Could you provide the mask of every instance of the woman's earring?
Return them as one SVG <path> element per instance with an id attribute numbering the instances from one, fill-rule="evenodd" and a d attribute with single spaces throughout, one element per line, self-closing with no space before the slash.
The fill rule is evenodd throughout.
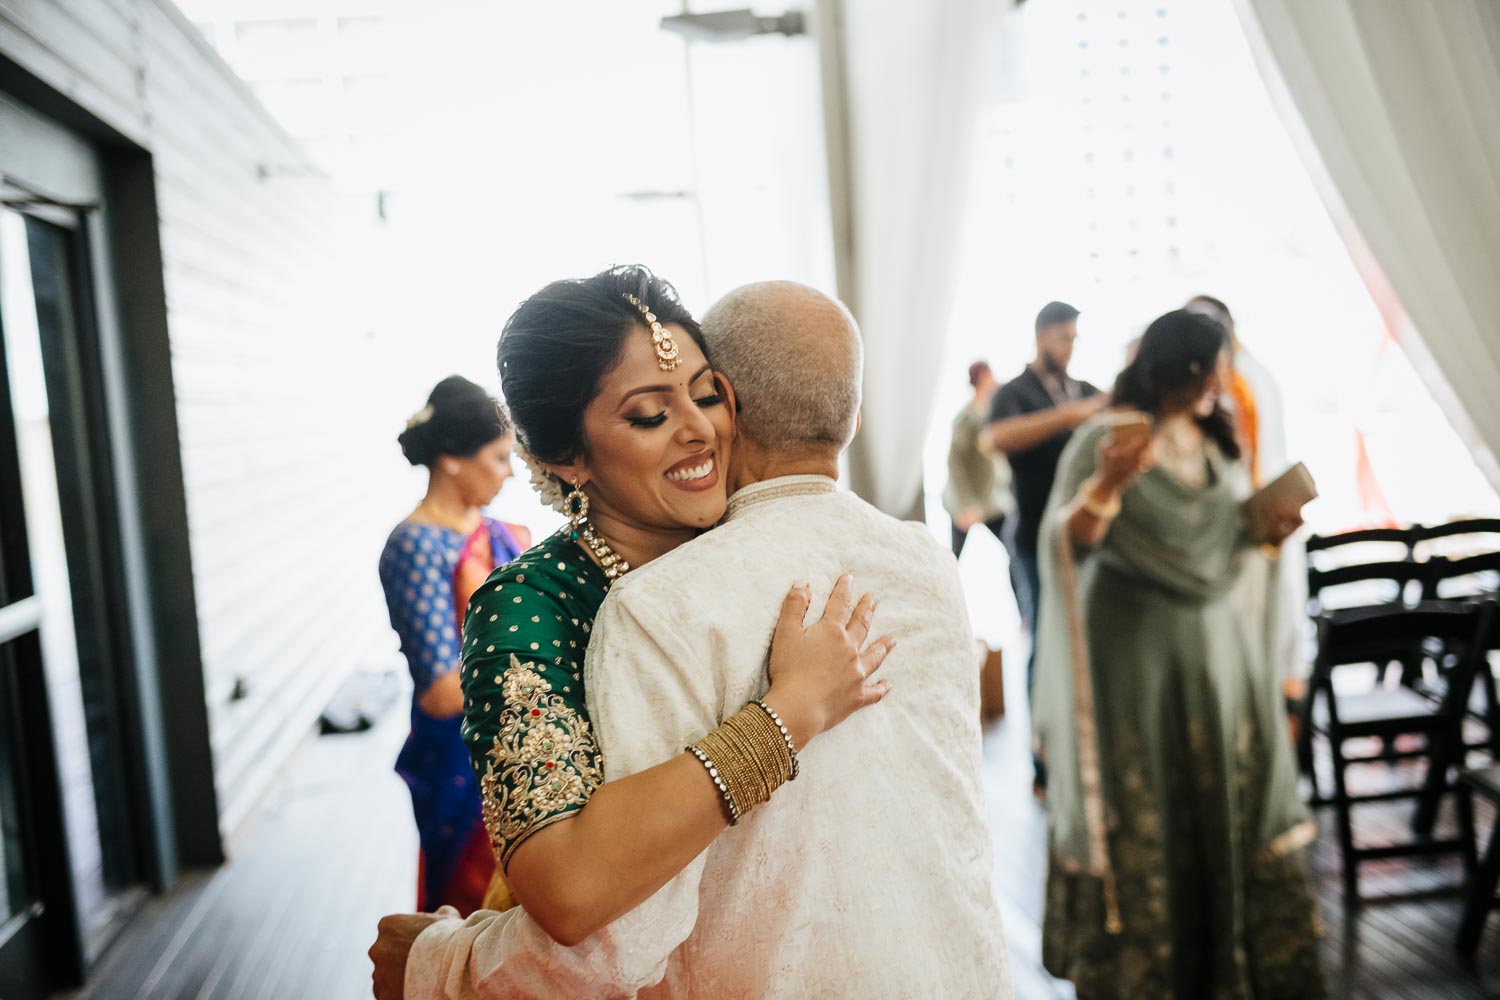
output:
<path id="1" fill-rule="evenodd" d="M 587 494 L 583 492 L 580 484 L 574 483 L 571 491 L 564 498 L 567 514 L 571 527 L 571 540 L 576 541 L 580 536 L 583 526 L 586 522 L 590 504 Z"/>

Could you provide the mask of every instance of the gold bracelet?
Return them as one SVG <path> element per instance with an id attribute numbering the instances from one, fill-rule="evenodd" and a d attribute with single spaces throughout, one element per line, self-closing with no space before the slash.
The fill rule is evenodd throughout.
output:
<path id="1" fill-rule="evenodd" d="M 790 774 L 788 780 L 795 780 L 800 772 L 800 765 L 795 745 L 787 728 L 778 714 L 760 698 L 752 700 L 751 704 L 756 705 L 766 713 L 783 738 L 790 758 Z"/>
<path id="2" fill-rule="evenodd" d="M 687 752 L 693 753 L 703 765 L 719 791 L 724 801 L 729 816 L 730 826 L 737 825 L 739 818 L 738 809 L 726 785 L 715 764 L 702 749 L 694 745 L 685 748 Z"/>
<path id="3" fill-rule="evenodd" d="M 1079 506 L 1085 511 L 1097 519 L 1102 520 L 1112 520 L 1120 513 L 1122 502 L 1118 492 L 1107 502 L 1102 501 L 1094 494 L 1094 485 L 1086 481 L 1080 495 Z"/>
<path id="4" fill-rule="evenodd" d="M 732 826 L 755 806 L 767 800 L 776 789 L 792 778 L 796 764 L 791 742 L 765 708 L 752 703 L 728 719 L 719 727 L 688 748 L 709 771 L 724 798 Z"/>

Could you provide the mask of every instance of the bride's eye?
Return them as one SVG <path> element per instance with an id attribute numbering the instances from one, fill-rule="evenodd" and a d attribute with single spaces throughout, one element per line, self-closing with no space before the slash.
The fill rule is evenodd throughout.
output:
<path id="1" fill-rule="evenodd" d="M 655 416 L 649 417 L 631 417 L 627 418 L 630 424 L 637 427 L 648 428 L 658 427 L 664 423 L 666 418 L 666 414 L 665 411 Z"/>
<path id="2" fill-rule="evenodd" d="M 716 393 L 715 393 L 695 399 L 695 403 L 701 407 L 705 408 L 718 405 L 724 402 L 722 394 Z"/>

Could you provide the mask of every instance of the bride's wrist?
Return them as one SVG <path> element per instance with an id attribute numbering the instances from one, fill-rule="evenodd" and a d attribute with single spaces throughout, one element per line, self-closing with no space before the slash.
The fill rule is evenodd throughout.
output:
<path id="1" fill-rule="evenodd" d="M 814 737 L 822 731 L 822 723 L 818 713 L 809 708 L 807 700 L 787 696 L 787 692 L 773 684 L 761 700 L 776 712 L 786 727 L 795 747 L 800 751 Z"/>

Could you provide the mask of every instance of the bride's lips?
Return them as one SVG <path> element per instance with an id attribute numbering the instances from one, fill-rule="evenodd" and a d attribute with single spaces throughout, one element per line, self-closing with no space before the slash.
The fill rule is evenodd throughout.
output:
<path id="1" fill-rule="evenodd" d="M 706 451 L 684 459 L 667 470 L 663 476 L 673 487 L 690 492 L 700 492 L 708 490 L 718 485 L 720 478 L 718 459 L 713 451 Z"/>

